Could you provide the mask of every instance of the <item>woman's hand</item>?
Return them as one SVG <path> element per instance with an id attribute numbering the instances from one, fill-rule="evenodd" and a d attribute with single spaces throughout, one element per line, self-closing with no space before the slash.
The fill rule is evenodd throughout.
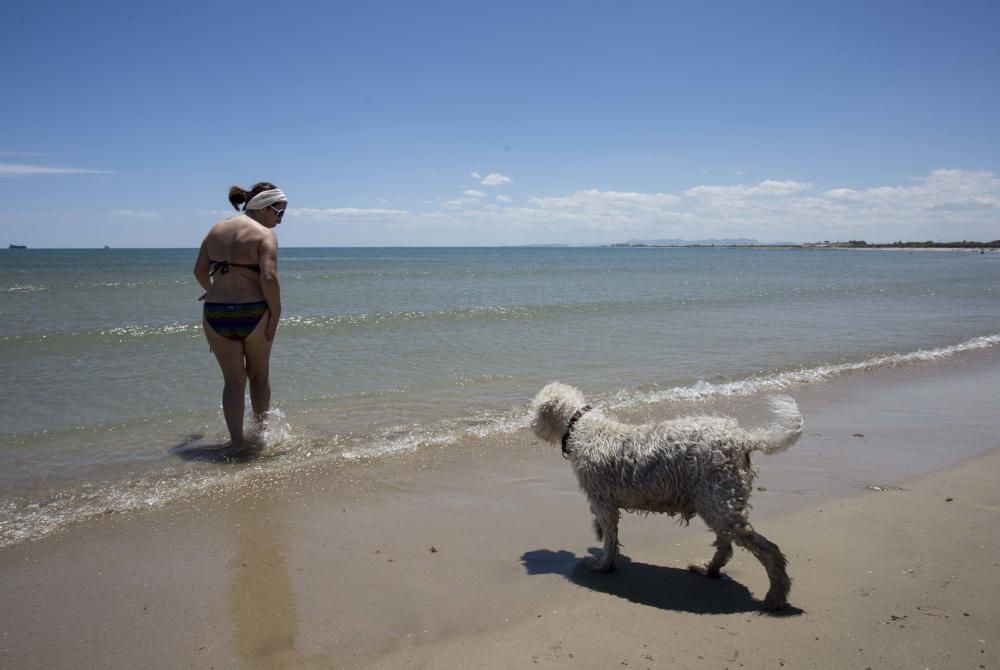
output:
<path id="1" fill-rule="evenodd" d="M 273 313 L 269 313 L 268 322 L 265 331 L 265 336 L 267 341 L 273 341 L 275 336 L 280 316 Z"/>

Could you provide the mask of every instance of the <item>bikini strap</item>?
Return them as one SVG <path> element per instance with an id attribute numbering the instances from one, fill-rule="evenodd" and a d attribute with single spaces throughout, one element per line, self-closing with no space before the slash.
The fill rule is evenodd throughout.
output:
<path id="1" fill-rule="evenodd" d="M 231 263 L 227 260 L 213 261 L 210 260 L 211 268 L 209 276 L 213 276 L 217 270 L 222 274 L 228 273 L 231 267 L 239 267 L 248 269 L 258 273 L 260 273 L 260 266 L 257 264 L 251 264 Z"/>
<path id="2" fill-rule="evenodd" d="M 215 261 L 210 260 L 211 268 L 209 275 L 210 277 L 214 275 L 217 270 L 221 274 L 227 274 L 229 271 L 229 262 L 225 260 Z"/>

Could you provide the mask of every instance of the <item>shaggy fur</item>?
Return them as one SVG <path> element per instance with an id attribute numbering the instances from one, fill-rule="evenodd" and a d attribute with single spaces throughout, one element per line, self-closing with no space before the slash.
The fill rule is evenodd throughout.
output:
<path id="1" fill-rule="evenodd" d="M 768 399 L 777 421 L 765 428 L 743 429 L 731 418 L 706 416 L 688 417 L 655 424 L 629 425 L 610 419 L 595 409 L 584 414 L 574 425 L 567 442 L 567 457 L 590 504 L 599 541 L 603 539 L 603 557 L 593 560 L 592 568 L 603 573 L 612 570 L 619 551 L 618 530 L 620 510 L 678 515 L 686 522 L 697 514 L 717 535 L 715 556 L 707 563 L 689 566 L 693 571 L 716 578 L 733 553 L 732 543 L 749 550 L 764 566 L 771 584 L 763 604 L 768 611 L 785 607 L 791 583 L 786 571 L 786 559 L 777 546 L 755 531 L 748 521 L 748 501 L 755 473 L 749 454 L 757 449 L 771 455 L 788 448 L 798 440 L 804 424 L 794 399 L 782 395 Z M 580 390 L 555 382 L 542 389 L 531 403 L 532 427 L 539 439 L 560 445 L 572 415 L 586 403 Z"/>

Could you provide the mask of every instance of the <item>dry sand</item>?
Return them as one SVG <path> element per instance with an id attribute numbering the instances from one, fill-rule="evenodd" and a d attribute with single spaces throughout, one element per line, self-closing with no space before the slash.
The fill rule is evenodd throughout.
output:
<path id="1" fill-rule="evenodd" d="M 711 537 L 698 519 L 685 529 L 660 516 L 623 518 L 623 560 L 617 573 L 596 576 L 578 563 L 596 548 L 584 500 L 558 450 L 545 447 L 523 432 L 369 463 L 331 467 L 329 472 L 135 514 L 109 515 L 48 538 L 0 549 L 0 668 L 189 667 L 407 667 L 874 668 L 996 668 L 1000 663 L 1000 436 L 995 399 L 1000 396 L 1000 364 L 990 352 L 794 389 L 807 421 L 806 435 L 790 452 L 756 459 L 762 470 L 752 521 L 789 556 L 793 607 L 781 617 L 761 615 L 759 599 L 767 587 L 764 571 L 748 553 L 738 550 L 721 581 L 693 575 L 684 568 L 690 560 L 709 557 Z M 746 399 L 718 405 L 750 422 L 762 416 L 763 400 Z M 675 414 L 676 406 L 644 408 L 631 418 Z"/>

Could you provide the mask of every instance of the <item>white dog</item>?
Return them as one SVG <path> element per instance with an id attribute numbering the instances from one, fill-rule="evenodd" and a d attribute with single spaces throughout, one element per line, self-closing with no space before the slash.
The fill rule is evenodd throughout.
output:
<path id="1" fill-rule="evenodd" d="M 733 418 L 706 416 L 689 417 L 655 424 L 629 425 L 610 419 L 597 410 L 591 410 L 580 391 L 568 385 L 553 382 L 541 390 L 531 404 L 532 427 L 538 438 L 562 446 L 564 456 L 570 461 L 595 518 L 594 524 L 599 540 L 603 538 L 603 556 L 591 566 L 602 573 L 612 570 L 617 557 L 619 510 L 679 514 L 686 523 L 697 514 L 717 534 L 716 553 L 709 563 L 689 566 L 693 571 L 716 578 L 733 553 L 732 542 L 750 551 L 763 564 L 771 584 L 763 604 L 768 611 L 785 607 L 791 582 L 785 570 L 787 561 L 777 546 L 755 531 L 748 521 L 748 501 L 755 473 L 749 454 L 756 449 L 772 455 L 795 444 L 803 429 L 802 417 L 794 400 L 786 395 L 769 398 L 777 422 L 765 428 L 741 429 Z"/>

